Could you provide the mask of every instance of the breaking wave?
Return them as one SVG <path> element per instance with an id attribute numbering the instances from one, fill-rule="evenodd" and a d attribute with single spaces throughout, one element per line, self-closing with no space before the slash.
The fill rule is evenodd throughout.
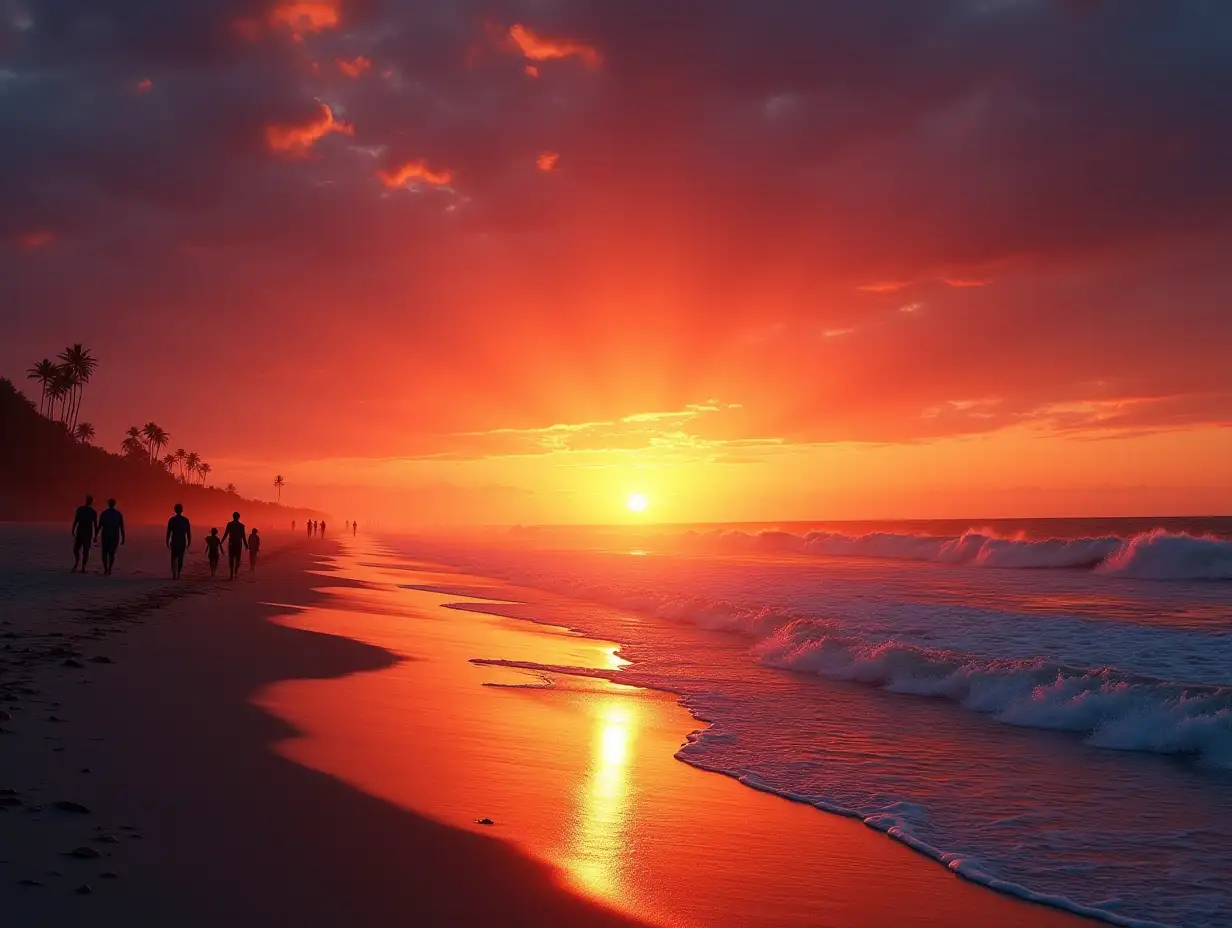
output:
<path id="1" fill-rule="evenodd" d="M 709 532 L 688 531 L 676 539 L 682 548 L 720 553 L 791 553 L 820 556 L 900 559 L 1007 569 L 1089 569 L 1130 578 L 1157 580 L 1232 580 L 1232 539 L 1155 530 L 1125 538 L 1117 536 L 1039 539 L 1000 536 L 990 531 L 969 531 L 955 537 L 884 532 L 857 535 L 820 531 L 798 534 L 774 530 L 755 533 L 717 530 Z"/>

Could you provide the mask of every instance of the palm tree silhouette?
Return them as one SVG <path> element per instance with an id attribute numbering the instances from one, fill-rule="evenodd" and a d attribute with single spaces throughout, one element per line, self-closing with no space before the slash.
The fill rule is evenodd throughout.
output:
<path id="1" fill-rule="evenodd" d="M 53 409 L 56 402 L 60 403 L 59 421 L 67 426 L 69 402 L 75 388 L 75 375 L 62 365 L 57 365 L 48 388 L 48 394 Z"/>
<path id="2" fill-rule="evenodd" d="M 237 490 L 234 483 L 229 483 L 224 487 L 224 491 L 229 494 L 237 494 Z"/>
<path id="3" fill-rule="evenodd" d="M 73 430 L 74 437 L 80 442 L 84 444 L 89 444 L 95 436 L 95 428 L 90 422 L 80 422 Z"/>
<path id="4" fill-rule="evenodd" d="M 121 451 L 124 456 L 129 458 L 144 457 L 148 454 L 141 437 L 141 430 L 136 426 L 132 426 L 127 430 L 125 438 L 122 440 Z"/>
<path id="5" fill-rule="evenodd" d="M 49 357 L 35 363 L 27 372 L 27 379 L 40 381 L 41 393 L 39 411 L 46 415 L 50 414 L 44 412 L 44 406 L 49 406 L 49 389 L 57 373 L 57 366 Z"/>
<path id="6" fill-rule="evenodd" d="M 185 462 L 186 473 L 187 475 L 186 482 L 191 483 L 193 478 L 196 474 L 201 463 L 200 455 L 195 452 L 191 452 L 186 455 Z"/>
<path id="7" fill-rule="evenodd" d="M 71 389 L 67 404 L 66 423 L 70 429 L 75 429 L 84 387 L 88 383 L 98 366 L 98 362 L 81 343 L 76 343 L 61 352 L 58 356 L 62 368 L 71 376 Z"/>
<path id="8" fill-rule="evenodd" d="M 277 491 L 278 497 L 278 501 L 280 504 L 281 490 L 285 485 L 285 481 L 283 476 L 279 474 L 274 479 L 273 484 Z"/>
<path id="9" fill-rule="evenodd" d="M 185 467 L 185 461 L 187 457 L 187 453 L 184 448 L 180 448 L 175 451 L 173 456 L 175 463 L 179 468 L 180 472 L 180 478 L 182 482 L 186 482 Z"/>
<path id="10" fill-rule="evenodd" d="M 165 470 L 170 474 L 174 474 L 176 462 L 174 455 L 168 454 L 162 458 L 161 462 Z"/>
<path id="11" fill-rule="evenodd" d="M 198 467 L 198 471 L 201 477 L 201 485 L 204 487 L 209 474 L 212 470 L 212 467 L 209 463 L 203 462 Z"/>
<path id="12" fill-rule="evenodd" d="M 163 429 L 151 420 L 139 431 L 145 440 L 148 449 L 149 457 L 152 463 L 157 461 L 159 452 L 167 443 L 171 436 Z"/>

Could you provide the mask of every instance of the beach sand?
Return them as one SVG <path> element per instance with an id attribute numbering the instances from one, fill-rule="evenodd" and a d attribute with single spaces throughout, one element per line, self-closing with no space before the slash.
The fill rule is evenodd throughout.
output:
<path id="1" fill-rule="evenodd" d="M 269 532 L 258 575 L 231 583 L 204 579 L 200 546 L 178 586 L 159 577 L 165 555 L 156 532 L 134 531 L 112 578 L 70 576 L 68 529 L 0 525 L 0 679 L 0 706 L 6 712 L 0 754 L 0 911 L 5 925 L 435 924 L 892 925 L 1053 925 L 1080 920 L 972 885 L 855 821 L 831 816 L 682 764 L 671 756 L 697 723 L 666 694 L 562 675 L 543 677 L 470 662 L 477 657 L 610 667 L 618 645 L 499 616 L 441 607 L 466 598 L 403 588 L 442 579 L 386 557 L 372 540 L 317 541 Z"/>

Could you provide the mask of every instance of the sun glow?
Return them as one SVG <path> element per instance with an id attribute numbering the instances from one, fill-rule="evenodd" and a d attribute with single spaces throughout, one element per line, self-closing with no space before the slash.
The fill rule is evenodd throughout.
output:
<path id="1" fill-rule="evenodd" d="M 639 493 L 634 493 L 629 496 L 626 502 L 627 508 L 633 512 L 644 512 L 648 507 L 648 501 L 646 495 Z"/>

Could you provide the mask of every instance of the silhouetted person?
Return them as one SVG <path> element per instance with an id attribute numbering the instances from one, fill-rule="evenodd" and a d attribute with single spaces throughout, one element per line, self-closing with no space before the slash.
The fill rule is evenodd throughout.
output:
<path id="1" fill-rule="evenodd" d="M 173 580 L 179 580 L 183 568 L 184 556 L 191 543 L 191 526 L 189 521 L 183 514 L 183 505 L 178 503 L 174 507 L 175 514 L 168 520 L 166 539 L 166 544 L 171 553 L 171 562 Z"/>
<path id="2" fill-rule="evenodd" d="M 352 529 L 353 537 L 355 537 L 357 532 L 357 522 L 352 522 L 351 525 Z"/>
<path id="3" fill-rule="evenodd" d="M 249 554 L 250 568 L 250 572 L 255 571 L 256 563 L 261 541 L 257 530 L 254 526 L 248 537 L 247 543 Z"/>
<path id="4" fill-rule="evenodd" d="M 227 541 L 228 547 L 229 569 L 229 579 L 233 580 L 238 573 L 243 551 L 247 544 L 245 533 L 245 527 L 240 521 L 240 512 L 234 512 L 232 521 L 228 523 L 223 532 L 223 538 Z"/>
<path id="5" fill-rule="evenodd" d="M 292 520 L 291 527 L 292 525 L 292 530 L 293 532 L 296 528 L 296 520 Z"/>
<path id="6" fill-rule="evenodd" d="M 86 495 L 84 505 L 77 508 L 71 528 L 71 533 L 74 538 L 74 556 L 75 560 L 72 572 L 76 572 L 80 568 L 81 572 L 85 572 L 98 521 L 98 515 L 93 506 L 93 495 Z"/>
<path id="7" fill-rule="evenodd" d="M 219 536 L 217 527 L 212 527 L 209 535 L 205 540 L 211 576 L 215 578 L 221 554 L 222 544 L 222 540 Z"/>
<path id="8" fill-rule="evenodd" d="M 311 520 L 306 521 L 306 530 L 308 537 L 311 537 L 313 532 L 313 526 Z"/>
<path id="9" fill-rule="evenodd" d="M 108 499 L 107 507 L 98 518 L 98 525 L 95 532 L 95 540 L 98 541 L 101 535 L 101 553 L 104 576 L 110 576 L 113 570 L 116 553 L 119 545 L 127 543 L 124 522 L 122 514 L 116 507 L 116 499 Z"/>
<path id="10" fill-rule="evenodd" d="M 322 520 L 319 524 L 319 533 L 322 538 L 325 536 L 326 528 L 326 523 Z"/>

